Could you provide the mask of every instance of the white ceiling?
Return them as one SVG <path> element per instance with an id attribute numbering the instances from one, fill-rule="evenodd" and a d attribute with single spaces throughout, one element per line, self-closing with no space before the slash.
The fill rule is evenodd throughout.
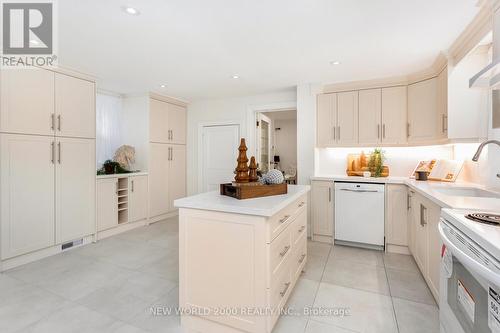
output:
<path id="1" fill-rule="evenodd" d="M 100 88 L 122 93 L 135 93 L 153 90 L 192 101 L 201 99 L 255 94 L 293 88 L 297 84 L 311 82 L 331 83 L 406 74 L 428 67 L 441 50 L 447 49 L 478 11 L 474 0 L 211 0 L 62 0 L 58 2 L 59 18 L 59 64 L 98 76 Z M 133 6 L 142 13 L 138 16 L 127 15 L 120 9 L 125 5 Z M 328 63 L 339 59 L 343 64 L 334 67 Z M 232 79 L 232 74 L 239 74 L 240 80 Z M 158 89 L 160 84 L 167 84 L 165 89 Z"/>

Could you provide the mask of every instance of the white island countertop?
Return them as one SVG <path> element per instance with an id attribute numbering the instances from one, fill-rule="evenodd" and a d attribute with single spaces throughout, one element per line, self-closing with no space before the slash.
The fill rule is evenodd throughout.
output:
<path id="1" fill-rule="evenodd" d="M 177 208 L 185 208 L 223 212 L 257 216 L 269 217 L 274 215 L 291 203 L 310 191 L 310 186 L 306 185 L 288 185 L 288 193 L 283 195 L 270 196 L 252 199 L 239 200 L 231 197 L 222 195 L 216 191 L 208 192 L 188 197 L 175 200 L 173 205 Z"/>

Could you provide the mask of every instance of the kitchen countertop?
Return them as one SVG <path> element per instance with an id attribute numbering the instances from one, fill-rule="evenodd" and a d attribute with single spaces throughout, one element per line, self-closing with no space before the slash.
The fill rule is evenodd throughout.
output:
<path id="1" fill-rule="evenodd" d="M 425 181 L 418 181 L 405 177 L 366 178 L 362 177 L 353 177 L 345 175 L 326 175 L 311 177 L 311 180 L 322 180 L 338 182 L 342 182 L 346 181 L 351 182 L 379 183 L 390 184 L 402 184 L 406 185 L 415 191 L 443 208 L 466 209 L 496 211 L 500 211 L 500 199 L 496 198 L 472 197 L 449 195 L 440 192 L 440 189 L 469 187 L 470 188 L 477 188 L 494 192 L 496 191 L 487 189 L 483 186 L 474 183 L 458 182 L 453 183 L 449 182 Z"/>
<path id="2" fill-rule="evenodd" d="M 114 174 L 96 175 L 97 180 L 98 179 L 115 178 L 123 177 L 140 176 L 148 175 L 148 172 L 132 172 L 130 173 L 120 173 Z"/>
<path id="3" fill-rule="evenodd" d="M 288 193 L 284 195 L 271 196 L 252 199 L 240 200 L 230 197 L 222 195 L 217 191 L 208 192 L 184 198 L 178 199 L 174 201 L 174 207 L 181 208 L 196 209 L 250 215 L 268 217 L 272 216 L 303 195 L 310 191 L 310 186 L 306 185 L 288 185 Z"/>

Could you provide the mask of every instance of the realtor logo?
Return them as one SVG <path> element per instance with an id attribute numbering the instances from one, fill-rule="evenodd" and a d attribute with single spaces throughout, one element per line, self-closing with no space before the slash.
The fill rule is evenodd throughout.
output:
<path id="1" fill-rule="evenodd" d="M 2 12 L 2 66 L 53 66 L 57 58 L 54 53 L 55 45 L 55 27 L 54 2 L 49 0 L 37 2 L 24 2 L 13 0 L 2 2 L 1 6 Z"/>

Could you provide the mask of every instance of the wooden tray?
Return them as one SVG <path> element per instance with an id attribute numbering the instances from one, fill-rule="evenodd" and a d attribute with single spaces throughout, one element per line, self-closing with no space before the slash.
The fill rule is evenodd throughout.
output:
<path id="1" fill-rule="evenodd" d="M 265 185 L 247 186 L 243 185 L 239 186 L 235 186 L 230 183 L 225 184 L 220 184 L 220 194 L 232 197 L 240 200 L 245 199 L 255 198 L 269 196 L 287 194 L 287 183 L 272 185 Z"/>

